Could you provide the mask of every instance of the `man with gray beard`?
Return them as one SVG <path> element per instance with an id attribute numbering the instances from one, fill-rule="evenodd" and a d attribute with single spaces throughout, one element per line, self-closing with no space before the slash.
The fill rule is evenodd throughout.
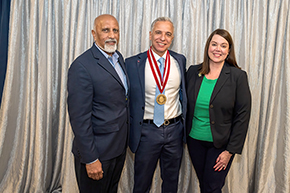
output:
<path id="1" fill-rule="evenodd" d="M 119 38 L 119 26 L 116 18 L 111 15 L 105 14 L 97 17 L 94 22 L 94 28 L 92 32 L 94 43 L 92 47 L 78 57 L 69 68 L 67 85 L 68 89 L 68 96 L 67 100 L 71 126 L 75 136 L 74 138 L 72 151 L 75 158 L 75 169 L 78 185 L 80 192 L 91 193 L 117 193 L 118 185 L 125 159 L 128 138 L 129 116 L 128 106 L 129 102 L 127 96 L 129 88 L 128 79 L 124 64 L 124 60 L 121 54 L 116 50 Z"/>

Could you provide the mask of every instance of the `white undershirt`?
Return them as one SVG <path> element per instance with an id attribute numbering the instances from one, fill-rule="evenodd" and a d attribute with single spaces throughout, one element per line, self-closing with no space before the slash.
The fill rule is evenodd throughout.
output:
<path id="1" fill-rule="evenodd" d="M 179 93 L 181 81 L 181 75 L 179 66 L 176 60 L 171 56 L 170 57 L 170 71 L 168 81 L 165 87 L 165 89 L 164 93 L 167 98 L 167 100 L 164 107 L 164 118 L 165 120 L 169 119 L 174 118 L 180 115 L 182 112 L 181 104 L 179 98 Z M 145 66 L 145 104 L 144 119 L 149 119 L 153 120 L 154 111 L 154 107 L 156 87 L 156 83 L 149 64 L 148 58 L 147 58 Z M 157 62 L 160 57 L 159 55 L 158 55 L 152 50 L 153 54 Z M 166 52 L 162 57 L 165 59 L 166 57 Z"/>

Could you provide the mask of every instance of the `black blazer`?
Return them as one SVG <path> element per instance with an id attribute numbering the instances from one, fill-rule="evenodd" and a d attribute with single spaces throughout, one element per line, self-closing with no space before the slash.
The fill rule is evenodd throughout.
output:
<path id="1" fill-rule="evenodd" d="M 77 58 L 70 67 L 68 73 L 68 98 L 67 98 L 70 121 L 75 137 L 73 143 L 73 153 L 83 163 L 90 163 L 97 159 L 104 160 L 109 160 L 118 156 L 125 151 L 127 146 L 129 123 L 129 102 L 126 96 L 125 89 L 119 76 L 110 63 L 94 44 L 93 46 Z M 128 77 L 125 69 L 124 60 L 121 54 L 117 51 L 119 56 L 118 61 L 127 77 L 128 89 L 129 87 Z"/>
<path id="2" fill-rule="evenodd" d="M 210 124 L 214 146 L 217 148 L 225 147 L 229 152 L 241 154 L 248 128 L 250 116 L 251 106 L 251 97 L 246 72 L 241 70 L 226 63 L 225 63 L 215 86 L 211 97 L 209 106 Z M 199 72 L 201 65 L 194 65 L 189 68 L 186 74 L 186 80 L 187 84 L 186 89 L 187 93 L 188 105 L 186 124 L 187 130 L 187 136 L 191 129 L 196 101 L 198 94 L 204 75 L 200 75 Z"/>

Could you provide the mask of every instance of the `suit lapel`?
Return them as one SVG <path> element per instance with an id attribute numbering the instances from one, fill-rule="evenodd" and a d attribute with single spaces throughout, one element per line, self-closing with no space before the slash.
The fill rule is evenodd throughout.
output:
<path id="1" fill-rule="evenodd" d="M 179 93 L 181 102 L 185 101 L 183 100 L 186 96 L 185 89 L 184 91 L 185 85 L 185 77 L 183 75 L 185 74 L 184 69 L 185 71 L 184 67 L 185 68 L 182 63 L 183 63 L 180 56 L 176 54 L 170 50 L 168 50 L 170 54 L 177 62 L 179 66 L 181 78 L 181 82 L 180 91 Z M 184 107 L 183 103 L 182 106 Z"/>
<path id="2" fill-rule="evenodd" d="M 92 52 L 94 57 L 97 61 L 98 64 L 104 68 L 104 70 L 105 70 L 112 75 L 114 79 L 116 79 L 119 84 L 125 89 L 123 84 L 121 80 L 116 71 L 108 60 L 98 49 L 94 44 L 91 49 Z M 120 62 L 120 59 L 119 62 L 122 67 L 123 70 L 124 68 Z"/>
<path id="3" fill-rule="evenodd" d="M 180 57 L 177 57 L 179 56 L 173 53 L 175 52 L 172 52 L 169 50 L 170 55 L 176 60 L 179 66 L 180 71 L 181 75 L 185 74 L 184 73 L 184 66 L 182 66 L 182 62 Z M 186 77 L 182 76 L 181 77 L 182 79 L 182 83 L 186 82 L 185 81 L 184 78 Z"/>
<path id="4" fill-rule="evenodd" d="M 181 62 L 180 57 L 177 57 L 179 56 L 173 53 L 173 52 L 169 50 L 170 55 L 176 60 L 179 66 L 181 73 L 182 74 L 184 74 L 183 70 L 182 61 Z"/>
<path id="5" fill-rule="evenodd" d="M 139 79 L 139 80 L 142 92 L 142 96 L 144 96 L 144 102 L 145 100 L 145 68 L 147 56 L 147 52 L 144 52 L 139 55 L 138 56 L 137 64 L 137 68 L 139 76 L 138 75 Z"/>
<path id="6" fill-rule="evenodd" d="M 196 79 L 195 83 L 195 87 L 194 92 L 195 90 L 194 94 L 195 102 L 197 99 L 198 95 L 201 85 L 202 81 L 204 77 L 204 75 L 199 75 L 199 73 L 195 75 L 197 76 Z"/>
<path id="7" fill-rule="evenodd" d="M 229 77 L 230 73 L 230 69 L 226 63 L 225 63 L 223 67 L 221 72 L 214 89 L 211 97 L 210 103 L 212 103 L 212 101 L 213 101 L 220 90 L 224 85 L 226 81 Z"/>
<path id="8" fill-rule="evenodd" d="M 128 91 L 130 87 L 128 75 L 126 69 L 124 62 L 123 57 L 121 57 L 121 54 L 117 51 L 116 51 L 119 56 L 118 61 L 126 77 L 126 81 L 128 89 Z M 124 87 L 123 83 L 122 84 Z"/>

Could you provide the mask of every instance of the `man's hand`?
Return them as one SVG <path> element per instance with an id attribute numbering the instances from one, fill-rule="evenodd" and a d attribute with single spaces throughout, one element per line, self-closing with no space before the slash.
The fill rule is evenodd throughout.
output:
<path id="1" fill-rule="evenodd" d="M 88 176 L 89 177 L 95 180 L 99 180 L 103 178 L 103 174 L 102 165 L 100 161 L 98 160 L 94 162 L 89 164 L 86 164 L 86 168 Z"/>

